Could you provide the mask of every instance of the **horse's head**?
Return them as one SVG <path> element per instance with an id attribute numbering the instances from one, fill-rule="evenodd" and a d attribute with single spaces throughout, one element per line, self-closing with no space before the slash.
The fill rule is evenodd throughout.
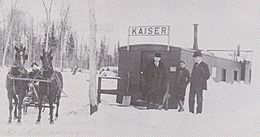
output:
<path id="1" fill-rule="evenodd" d="M 52 50 L 48 51 L 50 52 L 45 52 L 44 48 L 43 50 L 43 54 L 40 58 L 42 62 L 43 77 L 46 78 L 50 78 L 53 74 L 53 70 L 52 61 L 53 57 L 52 54 Z"/>
<path id="2" fill-rule="evenodd" d="M 15 54 L 15 63 L 20 66 L 23 66 L 25 62 L 28 58 L 28 55 L 25 53 L 26 49 L 25 47 L 21 48 L 19 48 L 15 46 L 16 53 Z"/>

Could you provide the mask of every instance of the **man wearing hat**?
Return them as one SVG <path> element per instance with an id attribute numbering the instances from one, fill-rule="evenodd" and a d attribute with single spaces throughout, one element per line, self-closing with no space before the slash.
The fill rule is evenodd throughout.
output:
<path id="1" fill-rule="evenodd" d="M 203 90 L 207 90 L 207 80 L 209 79 L 210 75 L 209 69 L 208 65 L 204 62 L 202 60 L 202 55 L 201 51 L 195 51 L 193 56 L 194 58 L 195 64 L 193 65 L 193 69 L 191 75 L 190 91 L 189 98 L 189 111 L 192 113 L 194 113 L 194 109 L 195 97 L 196 95 L 197 105 L 196 114 L 198 114 L 202 113 L 202 108 L 203 94 Z"/>
<path id="2" fill-rule="evenodd" d="M 165 95 L 166 91 L 166 86 L 167 74 L 165 65 L 161 62 L 162 53 L 155 53 L 154 55 L 154 59 L 146 65 L 145 69 L 143 73 L 144 78 L 146 87 L 144 93 L 143 92 L 143 97 L 147 103 L 148 105 L 147 104 L 148 109 L 157 109 L 162 107 L 163 103 L 163 96 Z"/>
<path id="3" fill-rule="evenodd" d="M 33 102 L 37 101 L 37 98 L 35 92 L 37 91 L 35 91 L 37 86 L 39 85 L 39 82 L 35 81 L 31 81 L 29 84 L 29 92 L 27 94 L 27 98 L 25 99 L 25 103 Z M 32 71 L 28 73 L 28 78 L 35 79 L 39 78 L 41 74 L 40 70 L 39 69 L 39 65 L 36 63 L 32 63 L 31 66 Z"/>
<path id="4" fill-rule="evenodd" d="M 39 75 L 40 71 L 39 73 L 39 67 L 38 69 L 39 65 L 36 63 L 32 63 L 31 66 L 32 71 L 30 73 L 29 71 L 28 77 L 31 78 L 35 78 L 36 75 Z"/>

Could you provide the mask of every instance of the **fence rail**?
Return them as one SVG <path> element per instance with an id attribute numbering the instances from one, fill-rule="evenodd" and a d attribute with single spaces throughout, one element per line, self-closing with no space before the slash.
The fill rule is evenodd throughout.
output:
<path id="1" fill-rule="evenodd" d="M 111 79 L 122 80 L 122 78 L 120 77 L 98 77 L 98 103 L 101 103 L 101 94 L 108 94 L 117 95 L 118 94 L 118 90 L 113 89 L 111 90 L 106 90 L 108 89 L 104 90 L 101 89 L 102 81 L 101 83 L 102 79 Z"/>
<path id="2" fill-rule="evenodd" d="M 51 82 L 51 80 L 44 80 L 38 79 L 24 78 L 19 78 L 11 77 L 11 79 L 18 80 L 29 81 L 33 81 L 46 82 Z"/>

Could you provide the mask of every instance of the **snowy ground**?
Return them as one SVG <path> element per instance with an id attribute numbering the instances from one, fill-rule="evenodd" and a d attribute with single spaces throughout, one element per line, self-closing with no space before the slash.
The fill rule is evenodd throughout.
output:
<path id="1" fill-rule="evenodd" d="M 0 107 L 1 112 L 0 119 L 0 137 L 5 136 L 35 136 L 39 137 L 54 136 L 66 137 L 105 136 L 114 136 L 118 137 L 125 136 L 155 137 L 162 136 L 178 136 L 182 137 L 195 136 L 199 137 L 203 136 L 224 137 L 255 137 L 260 136 L 260 100 L 260 93 L 255 86 L 238 83 L 231 84 L 221 83 L 216 83 L 210 80 L 209 83 L 209 90 L 204 92 L 204 109 L 202 115 L 193 115 L 187 112 L 187 98 L 185 102 L 185 112 L 179 113 L 175 110 L 162 111 L 154 110 L 139 110 L 132 107 L 120 107 L 115 104 L 115 96 L 111 95 L 101 95 L 102 102 L 99 106 L 99 111 L 92 116 L 89 116 L 88 82 L 87 73 L 77 73 L 77 75 L 71 75 L 71 71 L 63 73 L 65 86 L 64 90 L 68 96 L 61 99 L 60 113 L 59 118 L 53 125 L 50 125 L 48 119 L 48 109 L 42 115 L 42 123 L 39 125 L 34 124 L 36 120 L 38 111 L 34 108 L 30 108 L 27 115 L 23 115 L 22 120 L 22 124 L 18 125 L 15 121 L 9 125 L 7 124 L 8 112 L 8 103 L 6 94 L 5 83 L 6 69 L 0 69 L 1 90 L 0 97 L 1 102 Z M 113 87 L 117 84 L 112 81 L 104 80 L 104 88 Z"/>

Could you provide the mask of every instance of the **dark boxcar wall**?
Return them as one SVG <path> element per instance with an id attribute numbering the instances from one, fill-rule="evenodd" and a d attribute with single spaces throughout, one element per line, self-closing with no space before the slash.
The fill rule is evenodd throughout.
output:
<path id="1" fill-rule="evenodd" d="M 144 69 L 148 62 L 152 60 L 155 52 L 162 52 L 162 61 L 166 66 L 168 73 L 168 81 L 170 84 L 170 92 L 171 96 L 169 100 L 169 104 L 170 108 L 176 108 L 177 106 L 175 97 L 176 97 L 174 89 L 175 84 L 174 83 L 176 76 L 176 72 L 172 71 L 177 67 L 180 60 L 184 60 L 186 62 L 186 66 L 191 73 L 194 62 L 193 57 L 193 52 L 190 50 L 182 49 L 178 47 L 170 47 L 170 51 L 167 51 L 167 45 L 147 44 L 141 44 L 137 45 L 131 45 L 129 51 L 127 51 L 127 47 L 119 47 L 119 62 L 118 66 L 119 68 L 118 72 L 118 76 L 122 78 L 118 83 L 118 89 L 117 102 L 121 103 L 124 95 L 131 95 L 132 99 L 132 103 L 137 100 L 141 98 L 143 92 L 144 86 L 144 81 L 143 77 L 141 73 Z M 236 62 L 226 59 L 208 55 L 203 55 L 203 60 L 209 65 L 209 69 L 211 74 L 211 76 L 214 80 L 218 82 L 223 80 L 223 68 L 226 72 L 225 82 L 231 83 L 234 82 L 234 77 L 235 73 L 233 72 L 237 71 L 236 76 L 237 74 L 237 81 L 241 81 L 241 75 L 242 63 Z M 245 70 L 245 81 L 250 81 L 249 77 L 251 68 L 251 63 L 246 63 L 248 64 L 244 66 Z M 126 93 L 127 89 L 127 74 L 129 71 L 131 75 L 129 89 L 129 93 Z M 212 67 L 216 68 L 216 77 L 212 77 Z"/>
<path id="2" fill-rule="evenodd" d="M 171 97 L 169 99 L 169 108 L 176 109 L 177 107 L 176 92 L 174 91 L 175 87 L 174 87 L 175 85 L 176 71 L 178 64 L 180 60 L 180 48 L 171 47 L 170 50 L 171 51 L 142 51 L 141 53 L 142 59 L 141 71 L 143 71 L 144 70 L 146 65 L 153 60 L 153 56 L 155 52 L 159 52 L 163 54 L 162 55 L 161 61 L 165 64 L 167 71 L 167 79 L 169 83 L 169 92 L 171 95 Z M 142 90 L 142 86 L 141 89 L 139 90 Z"/>
<path id="3" fill-rule="evenodd" d="M 226 70 L 226 78 L 225 82 L 229 83 L 233 83 L 235 81 L 234 74 L 236 70 L 237 74 L 237 81 L 240 81 L 241 79 L 241 63 L 232 61 L 232 60 L 225 59 L 217 57 L 205 55 L 203 58 L 204 58 L 205 62 L 207 62 L 209 65 L 211 73 L 211 77 L 212 75 L 212 68 L 215 67 L 216 69 L 216 78 L 212 78 L 216 81 L 219 82 L 219 81 L 223 81 L 223 71 Z"/>
<path id="4" fill-rule="evenodd" d="M 123 96 L 129 94 L 127 95 L 131 95 L 131 100 L 133 101 L 140 99 L 142 94 L 140 87 L 142 87 L 143 80 L 141 74 L 142 63 L 143 61 L 141 60 L 143 51 L 162 51 L 167 50 L 167 47 L 165 46 L 150 44 L 140 44 L 138 45 L 130 45 L 128 51 L 126 46 L 122 47 L 119 48 L 119 62 L 118 66 L 119 68 L 118 72 L 118 76 L 122 78 L 122 80 L 119 80 L 118 84 L 118 88 L 117 103 L 122 103 Z M 127 89 L 127 73 L 130 72 L 131 78 L 130 77 L 129 93 L 126 93 Z"/>
<path id="5" fill-rule="evenodd" d="M 231 83 L 234 82 L 234 71 L 237 71 L 237 81 L 240 81 L 241 79 L 241 63 L 232 61 L 232 60 L 225 59 L 213 56 L 207 55 L 203 55 L 203 56 L 202 60 L 208 64 L 211 75 L 212 78 L 217 82 L 223 81 L 223 69 L 227 70 L 226 71 L 226 81 L 227 83 Z M 194 63 L 193 57 L 193 52 L 188 50 L 183 49 L 181 52 L 181 59 L 188 63 L 186 63 L 187 68 L 191 71 Z M 212 77 L 212 68 L 215 67 L 216 69 L 216 77 Z"/>
<path id="6" fill-rule="evenodd" d="M 123 95 L 130 94 L 130 95 L 134 95 L 134 93 L 139 92 L 139 80 L 140 76 L 139 71 L 140 71 L 141 55 L 141 51 L 132 51 L 120 50 L 119 53 L 119 62 L 118 66 L 119 68 L 118 72 L 118 76 L 122 78 L 122 80 L 119 80 L 118 83 L 118 89 L 117 102 L 120 103 L 122 102 Z M 130 80 L 129 89 L 129 93 L 127 93 L 127 84 L 128 72 L 129 72 L 131 77 Z"/>
<path id="7" fill-rule="evenodd" d="M 131 71 L 131 82 L 129 92 L 128 94 L 131 95 L 132 99 L 132 103 L 141 98 L 143 91 L 142 92 L 144 85 L 144 81 L 143 77 L 141 73 L 144 69 L 148 62 L 152 61 L 153 60 L 153 56 L 155 52 L 159 52 L 162 53 L 162 61 L 166 66 L 168 73 L 168 78 L 170 85 L 170 92 L 172 96 L 170 100 L 170 105 L 173 109 L 177 107 L 176 101 L 174 99 L 174 85 L 173 83 L 175 79 L 176 72 L 172 71 L 171 67 L 173 68 L 178 66 L 178 62 L 180 61 L 180 48 L 175 47 L 171 47 L 169 52 L 168 50 L 167 52 L 167 46 L 163 45 L 143 44 L 141 45 L 136 45 L 130 46 L 130 50 L 128 51 L 127 52 L 126 47 L 121 47 L 119 50 L 119 65 L 118 76 L 122 78 L 123 79 L 118 82 L 118 89 L 119 91 L 117 97 L 117 103 L 121 103 L 124 95 L 128 95 L 126 94 L 127 80 L 127 72 Z"/>
<path id="8" fill-rule="evenodd" d="M 245 80 L 244 78 L 245 83 L 250 84 L 251 83 L 251 79 L 252 73 L 251 75 L 252 72 L 251 71 L 252 63 L 248 61 L 243 62 L 245 63 L 244 66 L 245 64 L 244 68 L 245 66 L 244 70 L 245 68 L 244 76 L 245 74 Z"/>

